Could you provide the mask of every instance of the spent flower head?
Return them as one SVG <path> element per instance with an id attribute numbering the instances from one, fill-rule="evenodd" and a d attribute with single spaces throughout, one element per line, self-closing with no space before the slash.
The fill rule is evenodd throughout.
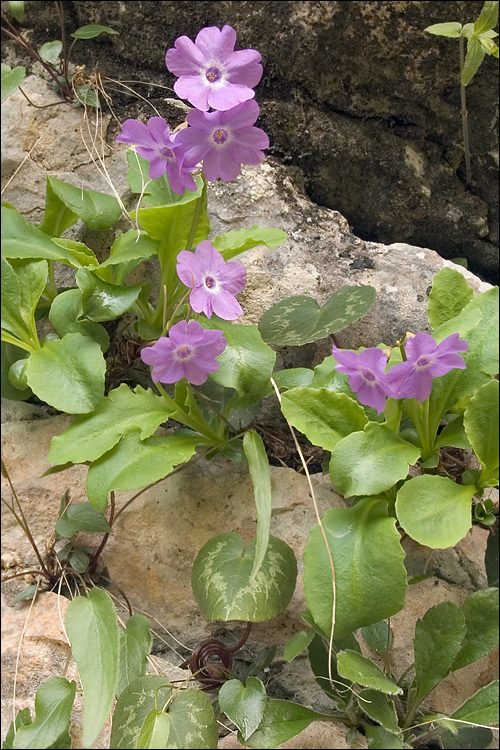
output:
<path id="1" fill-rule="evenodd" d="M 338 362 L 335 369 L 348 375 L 351 390 L 356 393 L 358 400 L 362 403 L 375 409 L 379 414 L 384 410 L 387 396 L 387 390 L 385 384 L 385 370 L 387 359 L 382 350 L 377 348 L 369 348 L 358 354 L 351 351 L 339 350 L 336 346 L 332 346 L 332 354 Z"/>
<path id="2" fill-rule="evenodd" d="M 135 119 L 127 119 L 122 125 L 122 133 L 117 136 L 116 142 L 134 144 L 139 155 L 149 162 L 149 175 L 153 180 L 167 173 L 170 186 L 175 193 L 182 194 L 187 189 L 195 191 L 196 185 L 190 173 L 193 170 L 184 164 L 184 149 L 176 140 L 176 134 L 172 134 L 164 118 L 160 117 L 151 117 L 148 121 L 147 125 Z"/>
<path id="3" fill-rule="evenodd" d="M 219 317 L 226 320 L 235 320 L 243 311 L 235 297 L 246 286 L 246 270 L 242 263 L 235 261 L 224 261 L 223 257 L 207 240 L 198 244 L 195 252 L 183 251 L 178 254 L 177 273 L 180 279 L 187 287 L 191 287 L 190 304 L 194 311 L 198 313 L 203 312 L 209 319 L 214 312 Z"/>
<path id="4" fill-rule="evenodd" d="M 208 374 L 216 371 L 219 367 L 216 357 L 222 353 L 227 345 L 227 341 L 223 336 L 223 331 L 217 330 L 206 330 L 196 321 L 181 321 L 170 328 L 168 337 L 161 337 L 153 346 L 144 348 L 141 352 L 141 358 L 147 364 L 152 366 L 152 382 L 175 383 L 184 377 L 194 385 L 201 385 L 207 380 Z"/>
<path id="5" fill-rule="evenodd" d="M 415 336 L 408 339 L 406 345 L 407 361 L 397 364 L 387 373 L 386 380 L 390 395 L 395 399 L 415 398 L 421 402 L 429 398 L 432 388 L 433 378 L 443 376 L 453 369 L 466 369 L 466 364 L 458 352 L 468 352 L 468 342 L 460 338 L 458 333 L 451 334 L 438 344 L 434 340 L 432 336 L 424 332 L 417 332 Z"/>
<path id="6" fill-rule="evenodd" d="M 190 169 L 203 160 L 203 172 L 207 180 L 213 181 L 220 177 L 225 181 L 231 181 L 240 174 L 242 164 L 257 165 L 263 162 L 265 157 L 263 150 L 269 146 L 269 139 L 262 129 L 253 126 L 259 115 L 259 107 L 255 101 L 248 101 L 223 112 L 213 112 L 207 113 L 193 110 L 186 116 L 189 126 L 178 133 L 176 140 L 185 150 L 185 163 Z"/>
<path id="7" fill-rule="evenodd" d="M 176 40 L 174 48 L 169 49 L 166 54 L 166 65 L 168 70 L 179 78 L 174 85 L 174 90 L 179 97 L 187 100 L 199 110 L 207 111 L 211 108 L 218 110 L 227 110 L 254 97 L 253 87 L 257 85 L 262 75 L 261 54 L 253 49 L 234 51 L 236 32 L 231 26 L 226 25 L 221 29 L 214 27 L 206 27 L 199 32 L 194 43 L 186 36 L 181 36 Z"/>

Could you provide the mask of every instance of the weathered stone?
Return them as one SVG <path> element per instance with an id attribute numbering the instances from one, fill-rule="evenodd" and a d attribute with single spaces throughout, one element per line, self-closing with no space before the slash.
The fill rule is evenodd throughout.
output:
<path id="1" fill-rule="evenodd" d="M 188 14 L 180 1 L 156 3 L 73 2 L 67 21 L 68 31 L 90 22 L 108 25 L 120 32 L 114 37 L 101 36 L 75 48 L 75 62 L 87 64 L 89 74 L 97 59 L 121 120 L 130 115 L 133 100 L 116 92 L 118 78 L 172 87 L 175 79 L 164 67 L 164 53 L 181 34 L 194 38 L 203 26 L 230 24 L 238 31 L 238 48 L 254 47 L 262 53 L 265 74 L 255 93 L 262 108 L 262 123 L 271 136 L 273 154 L 300 167 L 306 177 L 308 192 L 316 201 L 343 213 L 358 235 L 371 240 L 432 247 L 448 258 L 466 256 L 474 270 L 495 281 L 498 268 L 498 221 L 497 62 L 488 55 L 467 89 L 473 180 L 470 190 L 464 186 L 458 54 L 458 41 L 429 35 L 423 30 L 431 24 L 451 20 L 467 23 L 477 18 L 483 2 L 459 0 L 451 2 L 337 2 L 206 2 L 191 2 Z M 60 36 L 53 13 L 37 2 L 26 19 L 38 44 Z M 147 94 L 165 114 L 164 91 L 134 83 L 140 94 Z"/>
<path id="2" fill-rule="evenodd" d="M 43 682 L 54 676 L 63 676 L 70 681 L 75 680 L 79 686 L 78 670 L 71 656 L 71 651 L 64 627 L 64 619 L 69 600 L 54 593 L 46 592 L 38 595 L 32 608 L 25 602 L 12 607 L 6 606 L 2 596 L 2 717 L 1 734 L 4 739 L 15 713 L 29 706 L 33 719 L 35 693 Z M 71 725 L 72 747 L 82 747 L 81 736 L 83 712 L 82 694 L 77 692 L 72 712 Z M 151 657 L 152 674 L 162 674 L 170 680 L 185 679 L 187 673 L 159 657 Z M 108 720 L 93 748 L 109 748 L 110 722 Z M 14 690 L 16 699 L 13 705 Z"/>
<path id="3" fill-rule="evenodd" d="M 134 608 L 152 618 L 156 652 L 164 654 L 168 661 L 180 663 L 199 640 L 214 635 L 230 645 L 242 635 L 241 623 L 210 624 L 198 609 L 191 588 L 191 571 L 194 558 L 203 544 L 215 534 L 231 531 L 239 532 L 247 542 L 255 533 L 255 511 L 252 484 L 246 467 L 219 458 L 210 463 L 203 460 L 143 493 L 119 518 L 102 558 L 110 578 L 127 596 Z M 291 545 L 298 559 L 299 582 L 289 607 L 273 621 L 253 625 L 249 641 L 238 655 L 236 667 L 251 662 L 256 652 L 273 643 L 280 648 L 268 676 L 270 696 L 287 698 L 325 713 L 331 710 L 332 704 L 315 682 L 306 656 L 301 656 L 289 665 L 281 661 L 282 648 L 303 625 L 300 614 L 305 607 L 302 583 L 303 554 L 310 530 L 316 522 L 306 479 L 290 469 L 271 467 L 273 498 L 271 532 Z M 85 500 L 85 467 L 75 467 L 48 477 L 39 476 L 48 466 L 46 459 L 51 437 L 61 432 L 68 423 L 68 417 L 47 417 L 43 419 L 5 423 L 3 435 L 5 459 L 35 539 L 41 546 L 53 529 L 62 492 L 69 487 L 75 502 Z M 473 588 L 485 585 L 483 562 L 486 532 L 476 527 L 455 549 L 442 550 L 428 568 L 436 575 L 408 587 L 406 608 L 391 619 L 395 639 L 391 658 L 396 674 L 402 674 L 412 661 L 415 622 L 431 606 L 447 600 L 462 604 Z M 495 655 L 491 655 L 451 676 L 429 696 L 426 706 L 445 713 L 454 710 L 474 690 L 494 679 Z M 19 554 L 13 564 L 24 569 L 33 563 L 33 552 L 8 515 L 4 512 L 3 550 Z M 288 747 L 327 747 L 329 742 L 342 743 L 346 732 L 319 723 Z M 330 507 L 343 507 L 344 501 L 332 490 L 328 477 L 315 474 L 312 479 L 321 515 Z M 425 569 L 427 551 L 407 539 L 411 575 L 421 575 Z M 121 491 L 116 493 L 118 509 L 136 493 Z M 37 613 L 32 619 L 38 633 L 44 633 L 45 614 L 41 616 L 39 626 Z M 57 675 L 63 656 L 49 668 Z M 112 587 L 110 591 L 121 601 L 120 593 Z M 365 646 L 364 652 L 377 659 Z M 21 604 L 11 612 L 22 611 Z"/>

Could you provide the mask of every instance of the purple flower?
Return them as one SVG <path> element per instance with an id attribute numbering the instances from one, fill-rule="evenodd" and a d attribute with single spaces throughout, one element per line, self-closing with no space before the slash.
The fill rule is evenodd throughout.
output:
<path id="1" fill-rule="evenodd" d="M 395 365 L 386 376 L 386 381 L 393 398 L 401 399 L 406 398 L 415 398 L 421 402 L 429 398 L 432 388 L 432 378 L 444 375 L 454 368 L 465 369 L 466 365 L 463 359 L 457 352 L 465 352 L 469 349 L 467 341 L 460 339 L 458 333 L 451 334 L 438 344 L 429 334 L 422 332 L 417 332 L 414 337 L 408 339 L 406 346 L 407 361 Z"/>
<path id="2" fill-rule="evenodd" d="M 168 50 L 166 54 L 166 66 L 170 72 L 179 77 L 173 88 L 179 97 L 187 100 L 199 110 L 207 111 L 211 108 L 218 110 L 227 110 L 254 97 L 253 87 L 259 82 L 262 75 L 261 55 L 255 50 L 249 49 L 235 52 L 236 32 L 231 26 L 225 25 L 221 30 L 216 27 L 206 27 L 199 32 L 194 43 L 186 36 L 181 36 L 176 40 L 174 48 Z"/>
<path id="3" fill-rule="evenodd" d="M 203 160 L 203 172 L 207 180 L 212 181 L 220 177 L 225 181 L 231 181 L 240 174 L 242 164 L 255 165 L 261 164 L 265 157 L 262 149 L 269 147 L 269 139 L 263 130 L 253 126 L 259 115 L 259 107 L 255 101 L 247 101 L 227 111 L 206 113 L 193 110 L 186 116 L 190 127 L 179 132 L 175 140 L 185 149 L 185 162 L 187 166 L 193 167 Z"/>
<path id="4" fill-rule="evenodd" d="M 214 372 L 220 367 L 215 357 L 222 353 L 227 345 L 227 341 L 220 330 L 206 330 L 196 321 L 181 321 L 170 328 L 169 336 L 160 338 L 153 346 L 144 348 L 141 352 L 141 358 L 147 364 L 152 366 L 152 382 L 172 383 L 177 382 L 183 377 L 195 385 L 202 385 L 207 379 L 208 373 Z"/>
<path id="5" fill-rule="evenodd" d="M 351 351 L 341 351 L 333 345 L 332 354 L 339 364 L 334 368 L 339 371 L 348 374 L 351 390 L 355 392 L 360 403 L 373 407 L 379 415 L 385 408 L 387 394 L 385 386 L 385 370 L 387 359 L 382 350 L 377 348 L 369 348 L 358 354 Z"/>
<path id="6" fill-rule="evenodd" d="M 242 263 L 234 261 L 225 262 L 221 254 L 213 247 L 209 241 L 203 241 L 198 244 L 195 252 L 183 251 L 178 254 L 177 273 L 182 283 L 193 289 L 190 296 L 190 305 L 197 314 L 203 312 L 209 319 L 214 312 L 218 317 L 227 320 L 233 320 L 242 314 L 243 310 L 234 296 L 244 289 L 246 282 L 246 270 Z"/>
<path id="7" fill-rule="evenodd" d="M 170 130 L 164 118 L 158 117 L 151 117 L 148 121 L 147 125 L 135 119 L 127 119 L 122 125 L 122 133 L 116 137 L 116 142 L 134 144 L 139 155 L 150 162 L 149 175 L 153 180 L 167 173 L 170 186 L 175 193 L 182 194 L 186 189 L 196 191 L 196 185 L 190 173 L 191 169 L 184 164 L 184 151 L 181 145 L 176 142 L 175 136 L 170 134 Z"/>

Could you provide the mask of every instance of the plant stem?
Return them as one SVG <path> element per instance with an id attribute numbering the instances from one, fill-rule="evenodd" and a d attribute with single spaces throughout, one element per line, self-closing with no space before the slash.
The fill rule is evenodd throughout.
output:
<path id="1" fill-rule="evenodd" d="M 100 556 L 106 544 L 110 534 L 110 532 L 105 533 L 97 550 L 92 557 L 89 563 L 88 572 L 91 573 L 95 570 Z M 110 491 L 110 513 L 108 522 L 110 527 L 112 526 L 115 512 L 115 495 L 114 491 Z"/>
<path id="2" fill-rule="evenodd" d="M 2 19 L 7 26 L 2 26 L 2 30 L 25 49 L 31 57 L 41 64 L 57 85 L 58 89 L 61 93 L 66 102 L 71 103 L 71 98 L 66 91 L 61 88 L 60 82 L 56 73 L 52 66 L 42 59 L 36 51 L 22 36 L 9 20 L 7 17 L 2 14 Z"/>
<path id="3" fill-rule="evenodd" d="M 465 56 L 464 51 L 464 37 L 460 36 L 459 41 L 460 71 L 461 99 L 461 111 L 463 135 L 463 142 L 466 170 L 466 184 L 470 185 L 472 180 L 471 171 L 471 165 L 469 141 L 468 126 L 468 114 L 466 106 L 466 94 L 465 87 L 462 83 L 462 72 L 463 72 Z"/>

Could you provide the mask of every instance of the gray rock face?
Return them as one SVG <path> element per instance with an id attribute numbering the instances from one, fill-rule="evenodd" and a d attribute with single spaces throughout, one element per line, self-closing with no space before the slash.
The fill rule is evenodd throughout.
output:
<path id="1" fill-rule="evenodd" d="M 262 124 L 271 137 L 272 153 L 300 168 L 306 178 L 307 192 L 315 202 L 341 212 L 359 237 L 386 243 L 402 242 L 433 248 L 446 258 L 467 257 L 472 269 L 495 283 L 498 266 L 498 62 L 488 56 L 467 90 L 474 184 L 468 190 L 464 184 L 457 40 L 434 37 L 423 31 L 428 25 L 445 21 L 471 22 L 478 16 L 483 3 L 476 0 L 387 2 L 354 1 L 302 2 L 190 2 L 188 14 L 184 3 L 177 0 L 159 3 L 74 2 L 67 25 L 97 23 L 113 26 L 120 34 L 79 45 L 76 62 L 93 66 L 97 59 L 103 72 L 112 78 L 141 79 L 172 87 L 175 79 L 164 67 L 164 53 L 181 34 L 193 38 L 203 26 L 231 24 L 238 32 L 238 48 L 254 47 L 262 53 L 265 74 L 257 89 Z M 39 27 L 55 24 L 40 2 L 30 9 L 30 22 Z M 164 113 L 165 103 L 159 98 L 157 104 Z"/>

